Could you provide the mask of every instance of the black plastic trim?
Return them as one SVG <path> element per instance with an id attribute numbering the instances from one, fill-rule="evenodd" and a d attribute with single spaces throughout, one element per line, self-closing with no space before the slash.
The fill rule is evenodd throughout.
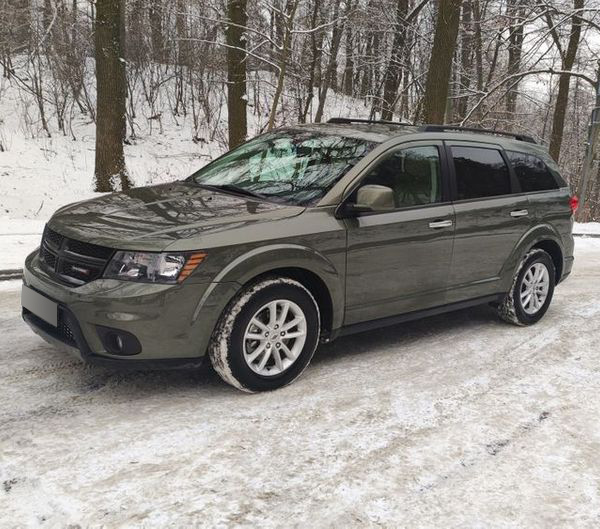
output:
<path id="1" fill-rule="evenodd" d="M 107 351 L 112 354 L 122 356 L 131 356 L 139 354 L 142 350 L 141 344 L 135 335 L 125 330 L 109 327 L 97 325 L 96 329 L 102 343 Z M 120 349 L 115 340 L 119 336 L 122 341 L 122 348 Z"/>
<path id="2" fill-rule="evenodd" d="M 479 134 L 486 134 L 509 137 L 515 138 L 516 140 L 534 144 L 538 143 L 529 135 L 514 133 L 492 129 L 467 127 L 447 125 L 428 124 L 420 127 L 420 132 L 441 132 L 452 131 L 467 132 Z"/>
<path id="3" fill-rule="evenodd" d="M 327 123 L 334 124 L 349 124 L 356 123 L 379 124 L 393 125 L 406 126 L 413 126 L 413 124 L 408 122 L 395 121 L 385 120 L 375 120 L 360 118 L 352 118 L 336 117 L 328 120 Z"/>
<path id="4" fill-rule="evenodd" d="M 500 302 L 506 294 L 496 294 L 485 296 L 472 299 L 431 308 L 402 314 L 394 316 L 358 323 L 342 327 L 339 332 L 338 336 L 343 336 L 367 331 L 428 317 L 492 302 Z"/>

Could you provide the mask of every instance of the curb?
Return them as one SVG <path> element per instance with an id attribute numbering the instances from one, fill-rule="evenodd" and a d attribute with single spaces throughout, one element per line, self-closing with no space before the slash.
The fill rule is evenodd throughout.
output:
<path id="1" fill-rule="evenodd" d="M 10 269 L 8 270 L 0 270 L 0 281 L 8 280 L 19 279 L 22 277 L 22 269 Z"/>
<path id="2" fill-rule="evenodd" d="M 589 238 L 600 238 L 600 233 L 574 233 L 573 235 L 574 237 Z"/>

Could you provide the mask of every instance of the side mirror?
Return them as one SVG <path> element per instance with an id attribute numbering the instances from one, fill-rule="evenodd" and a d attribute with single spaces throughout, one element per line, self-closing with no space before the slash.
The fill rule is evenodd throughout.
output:
<path id="1" fill-rule="evenodd" d="M 358 189 L 357 194 L 356 203 L 349 202 L 345 203 L 342 211 L 345 215 L 350 216 L 366 212 L 386 211 L 394 209 L 394 199 L 393 190 L 387 186 L 377 185 L 365 185 Z"/>

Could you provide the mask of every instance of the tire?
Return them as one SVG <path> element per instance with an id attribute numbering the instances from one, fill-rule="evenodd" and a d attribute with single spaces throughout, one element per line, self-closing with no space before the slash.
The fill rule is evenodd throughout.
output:
<path id="1" fill-rule="evenodd" d="M 510 290 L 498 307 L 499 316 L 507 322 L 522 326 L 531 325 L 539 321 L 545 314 L 552 300 L 555 284 L 555 268 L 552 259 L 548 253 L 541 249 L 533 249 L 525 255 L 516 273 Z"/>
<path id="2" fill-rule="evenodd" d="M 223 380 L 234 387 L 247 392 L 271 391 L 289 384 L 300 376 L 311 360 L 319 341 L 320 331 L 320 317 L 319 308 L 313 296 L 300 282 L 284 277 L 269 277 L 244 287 L 232 300 L 221 316 L 209 343 L 209 354 L 213 367 Z"/>

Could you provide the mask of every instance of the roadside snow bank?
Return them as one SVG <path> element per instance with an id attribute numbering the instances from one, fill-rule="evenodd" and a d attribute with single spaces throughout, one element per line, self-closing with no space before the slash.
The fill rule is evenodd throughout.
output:
<path id="1" fill-rule="evenodd" d="M 573 233 L 579 235 L 600 235 L 600 222 L 579 223 L 575 222 L 573 230 Z"/>
<path id="2" fill-rule="evenodd" d="M 0 244 L 2 248 L 2 252 L 0 256 L 0 271 L 6 270 L 21 269 L 26 256 L 38 246 L 44 226 L 45 222 L 40 220 L 22 219 L 12 219 L 0 217 Z"/>

